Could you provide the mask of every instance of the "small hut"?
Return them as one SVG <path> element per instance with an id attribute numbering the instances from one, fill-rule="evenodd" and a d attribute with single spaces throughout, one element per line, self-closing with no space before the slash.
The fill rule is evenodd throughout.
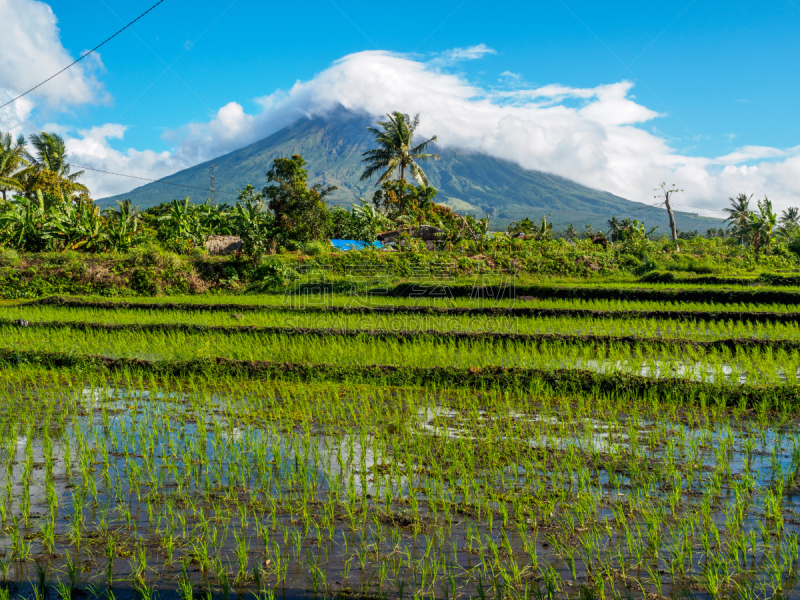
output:
<path id="1" fill-rule="evenodd" d="M 212 255 L 229 255 L 242 249 L 242 239 L 238 236 L 210 236 L 205 243 L 206 250 Z"/>
<path id="2" fill-rule="evenodd" d="M 378 241 L 385 245 L 397 245 L 401 246 L 405 245 L 403 240 L 401 239 L 403 235 L 408 235 L 413 238 L 424 240 L 428 250 L 434 250 L 436 241 L 441 242 L 445 230 L 427 225 L 423 225 L 418 227 L 414 227 L 396 230 L 382 233 L 377 236 Z"/>

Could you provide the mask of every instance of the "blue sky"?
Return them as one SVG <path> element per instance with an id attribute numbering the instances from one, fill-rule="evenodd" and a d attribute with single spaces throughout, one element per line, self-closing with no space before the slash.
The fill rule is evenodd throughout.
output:
<path id="1" fill-rule="evenodd" d="M 125 129 L 123 135 L 106 139 L 107 146 L 130 158 L 130 150 L 155 152 L 163 158 L 159 164 L 105 161 L 89 152 L 84 162 L 160 176 L 188 161 L 175 159 L 177 145 L 191 142 L 186 126 L 212 122 L 221 108 L 235 101 L 247 115 L 267 110 L 254 100 L 311 80 L 344 57 L 366 51 L 382 51 L 420 63 L 429 71 L 452 75 L 486 95 L 505 90 L 537 89 L 557 84 L 576 91 L 630 81 L 627 99 L 659 115 L 623 123 L 649 133 L 680 157 L 719 158 L 749 146 L 771 148 L 736 158 L 736 185 L 752 184 L 754 194 L 770 192 L 790 204 L 793 181 L 786 173 L 754 176 L 744 171 L 765 161 L 791 162 L 800 140 L 799 76 L 800 2 L 785 0 L 738 1 L 588 2 L 578 0 L 492 3 L 460 0 L 428 3 L 413 13 L 386 3 L 319 0 L 306 3 L 167 1 L 99 51 L 104 68 L 90 62 L 83 74 L 95 88 L 80 99 L 33 97 L 30 112 L 4 127 L 38 128 L 49 124 L 80 140 L 79 131 L 113 123 Z M 152 5 L 151 1 L 90 0 L 80 4 L 59 0 L 48 3 L 57 20 L 56 40 L 73 59 Z M 0 24 L 14 7 L 18 20 L 42 7 L 38 0 L 0 0 Z M 704 185 L 694 202 L 711 207 L 712 196 L 736 193 L 731 181 Z M 702 167 L 712 179 L 728 162 L 674 167 L 675 176 L 701 187 L 687 172 Z M 626 184 L 610 173 L 585 182 L 623 194 Z M 27 69 L 28 76 L 45 78 L 58 60 L 36 60 Z M 476 60 L 448 60 L 449 50 L 482 47 Z M 4 75 L 0 67 L 0 89 L 17 92 L 25 77 Z M 581 110 L 590 100 L 568 94 L 557 99 L 561 107 Z M 626 196 L 640 201 L 644 184 L 636 183 Z M 566 166 L 540 165 L 531 158 L 527 166 L 569 171 Z M 0 60 L 25 60 L 19 53 L 0 56 Z M 659 159 L 659 166 L 669 169 L 672 159 Z M 66 83 L 57 79 L 46 85 L 55 89 Z M 419 109 L 425 119 L 426 102 L 421 100 Z"/>

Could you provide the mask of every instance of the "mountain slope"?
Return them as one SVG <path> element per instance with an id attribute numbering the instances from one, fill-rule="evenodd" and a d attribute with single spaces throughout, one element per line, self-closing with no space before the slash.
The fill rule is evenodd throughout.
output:
<path id="1" fill-rule="evenodd" d="M 235 203 L 237 191 L 250 183 L 260 189 L 266 182 L 266 174 L 274 159 L 300 153 L 306 159 L 310 182 L 339 186 L 331 198 L 331 203 L 348 206 L 362 198 L 371 199 L 375 183 L 359 181 L 363 168 L 360 155 L 370 147 L 371 137 L 364 127 L 372 124 L 372 118 L 341 109 L 325 118 L 304 118 L 260 141 L 215 159 L 178 172 L 155 183 L 148 184 L 125 194 L 100 200 L 100 205 L 109 205 L 122 198 L 129 198 L 142 209 L 189 195 L 193 200 L 204 201 L 209 194 L 197 189 L 182 188 L 175 185 L 208 189 L 210 180 L 210 163 L 214 163 L 217 202 Z M 431 183 L 440 191 L 436 202 L 445 203 L 456 211 L 481 217 L 489 212 L 493 229 L 504 229 L 512 221 L 528 217 L 536 220 L 549 214 L 556 231 L 571 223 L 580 229 L 587 223 L 604 230 L 609 217 L 644 219 L 648 227 L 658 226 L 660 231 L 668 232 L 668 219 L 665 211 L 584 186 L 558 176 L 525 169 L 513 163 L 481 154 L 463 152 L 455 149 L 437 149 L 443 159 L 423 165 Z M 720 220 L 684 213 L 676 213 L 679 229 L 688 231 L 720 226 Z"/>

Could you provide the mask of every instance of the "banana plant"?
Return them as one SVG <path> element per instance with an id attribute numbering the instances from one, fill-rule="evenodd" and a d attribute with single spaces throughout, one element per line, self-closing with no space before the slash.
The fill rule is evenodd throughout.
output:
<path id="1" fill-rule="evenodd" d="M 45 225 L 45 235 L 59 242 L 59 246 L 64 250 L 70 249 L 74 250 L 81 249 L 96 252 L 106 249 L 108 245 L 108 237 L 105 227 L 105 222 L 98 207 L 92 201 L 80 201 L 76 203 L 66 202 L 57 206 L 53 213 L 53 218 Z"/>
<path id="2" fill-rule="evenodd" d="M 43 225 L 48 221 L 49 211 L 45 207 L 44 196 L 39 192 L 35 201 L 21 196 L 16 196 L 2 205 L 4 209 L 0 213 L 0 241 L 11 246 L 24 251 L 43 251 L 51 248 L 51 239 L 43 229 Z"/>
<path id="3" fill-rule="evenodd" d="M 189 196 L 182 201 L 173 200 L 166 215 L 159 218 L 160 222 L 164 223 L 164 227 L 160 232 L 160 236 L 165 240 L 172 239 L 187 240 L 191 240 L 196 244 L 202 244 L 203 240 L 198 236 L 194 213 L 195 207 L 190 201 Z"/>
<path id="4" fill-rule="evenodd" d="M 132 246 L 136 234 L 140 233 L 140 216 L 138 207 L 133 206 L 130 199 L 126 199 L 117 202 L 120 208 L 109 208 L 102 212 L 106 220 L 106 232 L 109 249 L 116 251 L 127 251 Z"/>
<path id="5" fill-rule="evenodd" d="M 232 230 L 242 238 L 242 252 L 256 261 L 275 245 L 278 233 L 275 218 L 272 212 L 267 209 L 266 199 L 262 193 L 256 191 L 251 184 L 244 189 L 240 191 L 238 199 L 229 216 L 229 222 Z"/>
<path id="6" fill-rule="evenodd" d="M 756 253 L 768 247 L 771 243 L 773 234 L 777 228 L 778 222 L 777 215 L 773 211 L 771 201 L 766 197 L 762 200 L 757 201 L 758 211 L 751 213 L 748 217 L 746 225 L 746 231 Z"/>
<path id="7" fill-rule="evenodd" d="M 361 205 L 352 204 L 352 213 L 359 226 L 359 240 L 368 243 L 372 243 L 380 232 L 389 229 L 393 226 L 392 222 L 372 205 L 361 199 Z"/>

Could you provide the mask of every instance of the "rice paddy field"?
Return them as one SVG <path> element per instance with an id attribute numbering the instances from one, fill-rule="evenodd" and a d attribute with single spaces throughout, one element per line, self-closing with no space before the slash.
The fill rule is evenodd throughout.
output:
<path id="1" fill-rule="evenodd" d="M 656 301 L 606 285 L 604 298 L 446 298 L 262 296 L 142 298 L 135 299 L 63 298 L 0 306 L 0 600 L 61 598 L 209 599 L 250 598 L 477 599 L 799 598 L 800 464 L 800 311 L 786 287 L 772 302 L 765 288 L 755 303 L 750 290 L 731 289 L 726 302 Z"/>

